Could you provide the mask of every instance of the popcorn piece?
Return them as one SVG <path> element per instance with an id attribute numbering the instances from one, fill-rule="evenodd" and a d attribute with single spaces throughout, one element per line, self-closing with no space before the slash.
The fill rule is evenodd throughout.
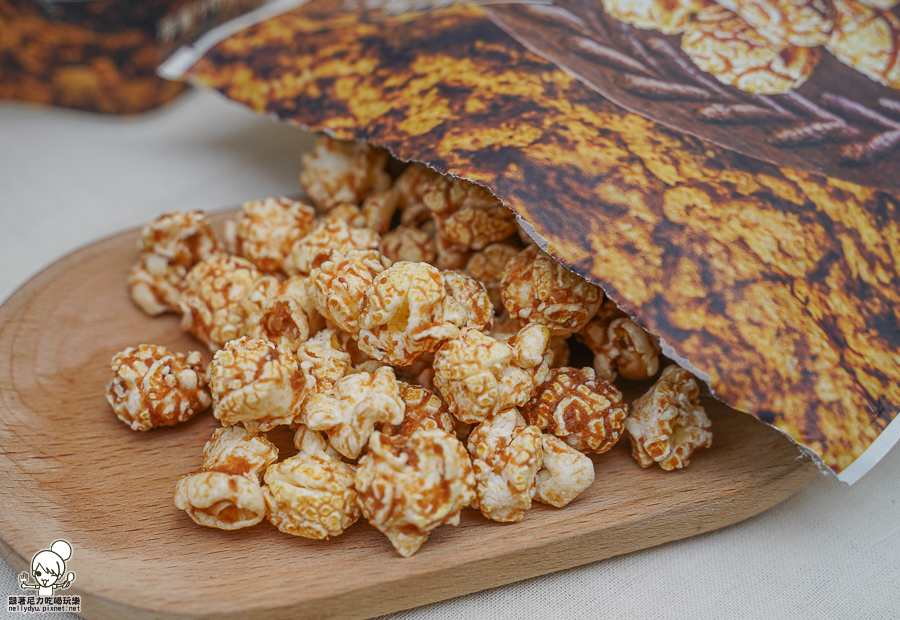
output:
<path id="1" fill-rule="evenodd" d="M 472 327 L 486 332 L 490 331 L 493 317 L 493 306 L 483 285 L 470 277 L 454 271 L 442 271 L 446 292 L 460 304 L 466 315 L 465 327 Z"/>
<path id="2" fill-rule="evenodd" d="M 594 466 L 590 458 L 556 437 L 545 433 L 542 437 L 542 465 L 537 475 L 536 489 L 534 500 L 557 507 L 562 507 L 568 504 L 593 483 L 595 477 Z"/>
<path id="3" fill-rule="evenodd" d="M 900 89 L 900 26 L 900 17 L 891 11 L 872 8 L 853 0 L 833 0 L 835 12 L 835 25 L 830 39 L 825 47 L 840 61 L 879 83 L 894 89 Z"/>
<path id="4" fill-rule="evenodd" d="M 201 211 L 185 212 L 167 212 L 142 229 L 141 243 L 144 251 L 163 257 L 171 264 L 180 266 L 188 271 L 201 260 L 205 260 L 222 251 L 221 245 L 210 224 L 208 217 Z"/>
<path id="5" fill-rule="evenodd" d="M 465 320 L 464 312 L 457 302 L 446 293 L 443 276 L 437 269 L 426 263 L 399 262 L 377 275 L 366 291 L 359 320 L 359 349 L 377 360 L 400 366 L 412 364 L 423 353 L 436 350 L 443 342 L 458 335 L 458 328 Z"/>
<path id="6" fill-rule="evenodd" d="M 129 275 L 128 284 L 132 300 L 146 313 L 152 316 L 176 310 L 187 272 L 198 262 L 221 252 L 221 247 L 206 215 L 199 211 L 185 213 L 168 211 L 142 230 L 141 245 L 144 250 Z"/>
<path id="7" fill-rule="evenodd" d="M 156 316 L 169 311 L 177 310 L 187 271 L 183 266 L 170 263 L 168 259 L 156 254 L 146 252 L 141 254 L 137 262 L 130 271 L 127 282 L 131 298 L 142 311 L 151 316 Z"/>
<path id="8" fill-rule="evenodd" d="M 260 338 L 288 348 L 294 351 L 309 338 L 310 334 L 321 329 L 324 322 L 316 310 L 308 293 L 308 278 L 301 276 L 295 276 L 282 283 L 275 279 L 274 286 L 259 295 L 263 299 L 257 299 L 255 294 L 264 278 L 259 279 L 251 292 L 244 301 L 244 306 L 247 317 L 245 321 L 247 335 L 253 338 Z"/>
<path id="9" fill-rule="evenodd" d="M 533 395 L 537 379 L 541 379 L 548 372 L 541 355 L 537 355 L 537 364 L 531 367 L 526 364 L 534 361 L 534 351 L 527 350 L 536 342 L 533 331 L 528 338 L 523 338 L 517 352 L 511 345 L 497 340 L 473 328 L 464 328 L 458 338 L 445 343 L 435 355 L 434 369 L 435 373 L 434 382 L 454 416 L 465 423 L 478 423 L 495 414 L 511 407 L 524 405 Z"/>
<path id="10" fill-rule="evenodd" d="M 298 424 L 295 432 L 293 444 L 298 451 L 310 456 L 317 455 L 332 458 L 340 461 L 342 457 L 328 442 L 322 433 L 311 430 L 303 424 Z"/>
<path id="11" fill-rule="evenodd" d="M 468 450 L 472 457 L 472 463 L 476 484 L 476 496 L 471 506 L 480 510 L 485 517 L 498 522 L 517 522 L 523 520 L 525 511 L 529 509 L 536 490 L 537 475 L 542 463 L 542 434 L 536 426 L 528 425 L 516 409 L 508 409 L 481 423 L 472 431 L 468 439 Z"/>
<path id="12" fill-rule="evenodd" d="M 345 219 L 335 216 L 329 216 L 319 221 L 307 235 L 294 242 L 290 256 L 285 260 L 284 267 L 287 274 L 308 274 L 323 261 L 328 259 L 333 252 L 347 253 L 354 250 L 378 250 L 380 243 L 380 235 L 371 229 L 352 226 Z"/>
<path id="13" fill-rule="evenodd" d="M 463 179 L 438 175 L 423 190 L 422 201 L 432 211 L 439 227 L 438 231 L 448 242 L 479 250 L 490 243 L 502 240 L 515 233 L 515 215 L 485 188 Z"/>
<path id="14" fill-rule="evenodd" d="M 436 248 L 434 240 L 430 234 L 418 228 L 402 225 L 382 236 L 380 251 L 393 262 L 404 261 L 433 263 L 436 258 Z"/>
<path id="15" fill-rule="evenodd" d="M 824 45 L 828 41 L 834 25 L 832 4 L 830 0 L 715 0 L 719 5 L 739 15 L 760 34 L 780 49 L 792 45 L 803 47 L 814 47 Z"/>
<path id="16" fill-rule="evenodd" d="M 450 269 L 457 270 L 462 270 L 474 252 L 465 245 L 451 241 L 444 233 L 440 223 L 435 222 L 435 229 L 434 238 L 437 257 L 436 261 L 436 265 L 439 269 L 444 270 Z"/>
<path id="17" fill-rule="evenodd" d="M 408 437 L 418 430 L 432 430 L 436 429 L 453 434 L 455 427 L 455 423 L 446 406 L 440 399 L 430 391 L 422 387 L 400 382 L 400 394 L 405 406 L 404 418 L 400 424 L 392 426 L 384 423 L 379 429 L 385 435 L 391 437 L 401 435 Z"/>
<path id="18" fill-rule="evenodd" d="M 378 432 L 374 433 L 369 442 L 369 452 L 361 459 L 357 470 L 355 484 L 363 514 L 370 523 L 387 536 L 398 553 L 405 558 L 413 555 L 427 539 L 430 532 L 442 524 L 458 525 L 461 510 L 471 502 L 474 496 L 474 477 L 468 455 L 463 445 L 453 436 L 440 430 L 419 429 L 408 436 L 401 435 L 389 437 Z"/>
<path id="19" fill-rule="evenodd" d="M 299 370 L 297 360 L 289 349 L 264 340 L 244 337 L 226 343 L 225 348 L 216 353 L 207 370 L 207 376 L 215 405 L 214 415 L 225 425 L 242 424 L 250 430 L 267 431 L 278 425 L 291 424 L 297 412 L 296 407 L 306 396 L 304 383 L 296 377 Z M 299 391 L 295 395 L 295 387 L 300 387 Z"/>
<path id="20" fill-rule="evenodd" d="M 549 345 L 544 353 L 543 358 L 549 368 L 557 368 L 567 365 L 570 354 L 570 349 L 566 338 L 556 336 L 549 338 Z M 491 336 L 498 340 L 508 342 L 524 327 L 520 319 L 510 319 L 505 313 L 500 316 L 494 318 L 491 330 Z"/>
<path id="21" fill-rule="evenodd" d="M 357 458 L 378 424 L 400 425 L 404 415 L 404 405 L 393 370 L 389 367 L 381 367 L 371 374 L 366 372 L 349 375 L 338 380 L 329 392 L 314 394 L 308 400 L 304 408 L 305 423 L 312 430 L 325 431 L 333 447 L 344 456 L 351 459 Z"/>
<path id="22" fill-rule="evenodd" d="M 351 372 L 353 367 L 350 355 L 341 348 L 337 333 L 333 330 L 327 329 L 321 331 L 297 348 L 296 356 L 302 373 L 308 382 L 306 390 L 310 395 L 330 391 L 336 382 Z"/>
<path id="23" fill-rule="evenodd" d="M 539 384 L 546 380 L 547 376 L 546 367 L 542 363 L 549 347 L 550 339 L 550 333 L 546 327 L 536 324 L 528 324 L 506 342 L 513 348 L 513 359 L 515 364 L 522 368 L 534 369 L 533 375 L 541 378 L 535 382 Z"/>
<path id="24" fill-rule="evenodd" d="M 162 426 L 169 426 L 185 421 L 208 407 L 211 403 L 201 365 L 202 360 L 199 352 L 191 352 L 187 355 L 171 352 L 163 346 L 143 344 L 136 348 L 130 347 L 112 357 L 111 365 L 114 376 L 107 388 L 107 399 L 119 419 L 136 431 L 144 431 Z"/>
<path id="25" fill-rule="evenodd" d="M 579 451 L 602 453 L 607 451 L 617 442 L 623 431 L 628 413 L 620 392 L 611 384 L 601 379 L 597 379 L 592 369 L 559 368 L 551 371 L 549 379 L 538 388 L 536 394 L 522 410 L 526 420 L 542 429 L 548 429 Z"/>
<path id="26" fill-rule="evenodd" d="M 268 520 L 284 533 L 314 539 L 327 539 L 341 534 L 357 520 L 361 514 L 357 502 L 357 494 L 354 488 L 355 468 L 328 454 L 325 439 L 302 426 L 297 433 L 302 436 L 300 453 L 279 463 L 269 466 L 265 473 L 263 492 Z"/>
<path id="27" fill-rule="evenodd" d="M 597 311 L 604 295 L 601 290 L 581 277 L 569 271 L 535 246 L 523 250 L 507 263 L 502 276 L 502 297 L 504 306 L 510 317 L 547 326 L 553 336 L 568 336 L 581 329 Z"/>
<path id="28" fill-rule="evenodd" d="M 598 377 L 611 382 L 620 374 L 625 378 L 635 380 L 646 379 L 655 375 L 659 369 L 659 357 L 661 350 L 657 338 L 649 334 L 634 322 L 611 301 L 606 299 L 597 315 L 577 335 L 595 354 L 594 369 Z"/>
<path id="29" fill-rule="evenodd" d="M 797 88 L 809 78 L 820 58 L 820 51 L 816 48 L 808 48 L 789 45 L 785 46 L 773 44 L 760 34 L 741 17 L 717 5 L 712 5 L 700 11 L 687 26 L 681 41 L 681 48 L 698 68 L 710 74 L 719 81 L 753 94 L 782 94 Z"/>
<path id="30" fill-rule="evenodd" d="M 606 13 L 618 20 L 631 24 L 638 28 L 656 30 L 668 35 L 678 34 L 683 31 L 693 15 L 709 4 L 709 0 L 646 0 L 638 3 L 633 0 L 602 0 L 603 7 Z"/>
<path id="31" fill-rule="evenodd" d="M 481 250 L 471 255 L 465 266 L 464 272 L 471 277 L 483 284 L 495 308 L 503 308 L 501 293 L 501 282 L 504 269 L 507 264 L 521 249 L 511 243 L 501 242 L 487 245 Z"/>
<path id="32" fill-rule="evenodd" d="M 200 525 L 227 530 L 234 530 L 256 525 L 265 517 L 266 507 L 259 480 L 260 472 L 277 459 L 278 449 L 263 436 L 240 427 L 218 428 L 205 446 L 203 464 L 199 470 L 180 479 L 176 485 L 174 499 L 176 507 L 187 512 L 191 519 Z"/>
<path id="33" fill-rule="evenodd" d="M 324 318 L 344 332 L 357 335 L 360 330 L 359 319 L 367 289 L 371 286 L 377 276 L 385 270 L 377 251 L 351 251 L 346 253 L 335 253 L 311 272 L 309 292 L 315 307 Z"/>
<path id="34" fill-rule="evenodd" d="M 632 411 L 625 424 L 631 438 L 632 454 L 636 461 L 645 468 L 657 463 L 667 471 L 686 467 L 694 450 L 701 447 L 711 448 L 712 442 L 711 423 L 699 401 L 699 388 L 691 373 L 673 364 L 667 367 L 651 390 L 636 400 L 632 406 Z"/>
<path id="35" fill-rule="evenodd" d="M 441 182 L 441 175 L 420 163 L 411 163 L 400 175 L 394 185 L 394 189 L 397 194 L 401 211 L 401 224 L 405 226 L 419 226 L 431 218 L 431 210 L 425 205 L 424 196 L 434 187 Z"/>
<path id="36" fill-rule="evenodd" d="M 400 195 L 393 189 L 388 189 L 371 194 L 363 203 L 361 209 L 362 222 L 362 227 L 371 229 L 381 234 L 388 232 L 392 219 L 400 204 Z"/>
<path id="37" fill-rule="evenodd" d="M 315 221 L 315 210 L 306 204 L 285 197 L 275 198 L 271 197 L 244 203 L 242 210 L 235 221 L 229 221 L 226 228 L 226 240 L 233 252 L 251 261 L 259 270 L 269 273 L 284 273 L 284 262 L 290 254 L 293 244 L 311 231 Z"/>
<path id="38" fill-rule="evenodd" d="M 385 170 L 388 156 L 387 152 L 362 142 L 342 141 L 319 135 L 313 149 L 302 156 L 303 169 L 299 175 L 299 183 L 321 211 L 327 211 L 336 206 L 343 203 L 361 204 L 370 194 L 387 189 L 391 184 L 391 178 Z"/>
<path id="39" fill-rule="evenodd" d="M 227 342 L 244 335 L 244 315 L 242 311 L 241 302 L 261 274 L 248 260 L 228 255 L 219 255 L 200 262 L 188 273 L 179 305 L 182 315 L 181 327 L 208 345 L 212 351 L 216 351 Z"/>

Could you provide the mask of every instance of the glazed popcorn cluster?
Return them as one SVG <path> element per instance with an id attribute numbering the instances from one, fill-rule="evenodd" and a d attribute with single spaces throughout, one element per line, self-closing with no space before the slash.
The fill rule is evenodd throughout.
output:
<path id="1" fill-rule="evenodd" d="M 300 182 L 313 204 L 282 197 L 249 202 L 227 227 L 223 244 L 202 213 L 166 213 L 143 230 L 141 254 L 128 279 L 132 299 L 146 314 L 181 313 L 181 326 L 214 354 L 204 371 L 200 352 L 176 353 L 148 343 L 115 355 L 107 397 L 117 416 L 136 431 L 180 423 L 209 407 L 221 426 L 205 446 L 200 468 L 176 482 L 174 503 L 200 525 L 229 530 L 253 526 L 266 519 L 285 534 L 316 539 L 337 537 L 363 516 L 406 558 L 416 552 L 437 526 L 459 524 L 461 510 L 470 507 L 497 522 L 522 521 L 534 501 L 561 508 L 571 502 L 595 480 L 593 456 L 609 451 L 627 430 L 637 463 L 669 470 L 686 467 L 695 448 L 711 446 L 710 423 L 698 401 L 699 386 L 689 373 L 672 365 L 629 410 L 614 379 L 653 380 L 660 368 L 660 344 L 603 296 L 602 290 L 564 268 L 518 231 L 513 214 L 484 189 L 413 163 L 394 180 L 386 171 L 387 154 L 367 146 L 322 138 L 307 156 Z M 280 425 L 293 428 L 296 453 L 282 459 L 265 434 Z M 593 367 L 569 367 L 570 347 L 586 345 L 594 357 Z"/>
<path id="2" fill-rule="evenodd" d="M 900 88 L 900 61 L 896 52 L 900 44 L 900 18 L 894 10 L 898 0 L 649 0 L 645 2 L 626 0 L 602 0 L 605 11 L 614 18 L 643 29 L 653 29 L 668 35 L 681 35 L 681 48 L 695 65 L 721 82 L 755 94 L 781 94 L 797 88 L 809 78 L 821 58 L 823 47 L 841 62 L 881 84 L 896 89 Z"/>

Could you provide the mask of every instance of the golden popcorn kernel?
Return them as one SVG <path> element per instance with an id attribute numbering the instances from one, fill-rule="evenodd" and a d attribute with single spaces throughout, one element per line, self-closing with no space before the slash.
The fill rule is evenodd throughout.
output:
<path id="1" fill-rule="evenodd" d="M 521 410 L 526 420 L 542 429 L 547 429 L 579 451 L 602 453 L 610 449 L 618 440 L 624 430 L 628 411 L 621 394 L 612 384 L 596 377 L 592 369 L 559 368 L 550 371 L 548 380 L 538 387 L 534 397 Z"/>
<path id="2" fill-rule="evenodd" d="M 452 435 L 440 430 L 418 429 L 409 436 L 401 435 L 390 437 L 375 431 L 369 442 L 369 451 L 360 460 L 356 474 L 355 485 L 363 515 L 375 527 L 387 536 L 398 553 L 404 557 L 409 557 L 417 551 L 435 528 L 444 524 L 455 525 L 459 523 L 460 511 L 473 500 L 475 482 L 469 457 L 464 446 Z"/>
<path id="3" fill-rule="evenodd" d="M 186 354 L 171 352 L 163 346 L 143 344 L 135 348 L 130 347 L 116 354 L 111 361 L 113 378 L 107 387 L 107 400 L 118 418 L 137 431 L 144 431 L 162 426 L 170 426 L 187 420 L 209 407 L 212 401 L 208 393 L 200 355 L 197 351 Z"/>
<path id="4" fill-rule="evenodd" d="M 657 463 L 664 469 L 668 471 L 686 467 L 694 450 L 701 447 L 712 447 L 711 423 L 699 401 L 699 388 L 692 374 L 676 365 L 667 367 L 653 387 L 633 403 L 631 413 L 624 424 L 631 438 L 632 454 L 636 461 L 645 468 Z"/>

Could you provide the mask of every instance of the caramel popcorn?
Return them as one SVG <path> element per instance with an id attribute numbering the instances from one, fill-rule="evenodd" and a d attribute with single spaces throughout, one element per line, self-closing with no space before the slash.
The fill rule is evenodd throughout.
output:
<path id="1" fill-rule="evenodd" d="M 272 286 L 260 286 L 267 278 L 260 278 L 244 301 L 244 308 L 246 313 L 245 332 L 250 337 L 263 339 L 288 348 L 294 351 L 309 338 L 310 334 L 321 329 L 323 321 L 316 310 L 308 293 L 308 278 L 301 276 L 295 276 L 283 282 L 275 280 Z M 265 289 L 258 294 L 259 299 L 256 292 Z"/>
<path id="2" fill-rule="evenodd" d="M 553 336 L 569 336 L 582 328 L 597 311 L 603 297 L 601 289 L 568 270 L 535 245 L 521 251 L 507 263 L 502 276 L 502 297 L 504 306 L 510 317 L 547 326 Z"/>
<path id="3" fill-rule="evenodd" d="M 446 292 L 457 301 L 464 311 L 466 316 L 464 327 L 472 327 L 486 332 L 490 332 L 493 316 L 493 306 L 483 284 L 461 273 L 453 271 L 442 271 Z"/>
<path id="4" fill-rule="evenodd" d="M 319 435 L 301 426 L 297 433 L 301 438 L 298 454 L 283 461 L 269 466 L 264 475 L 265 485 L 262 489 L 266 506 L 266 515 L 269 521 L 284 533 L 314 539 L 327 539 L 341 534 L 359 518 L 360 512 L 354 487 L 355 468 L 328 454 L 325 441 Z"/>
<path id="5" fill-rule="evenodd" d="M 474 496 L 473 488 L 475 483 L 469 458 L 463 445 L 452 435 L 440 430 L 419 429 L 408 436 L 400 435 L 391 438 L 376 431 L 369 441 L 369 452 L 360 460 L 356 475 L 355 485 L 363 515 L 375 527 L 387 536 L 397 552 L 405 558 L 413 555 L 427 539 L 430 532 L 442 524 L 458 525 L 461 510 L 471 502 Z"/>
<path id="6" fill-rule="evenodd" d="M 295 401 L 302 416 L 306 406 L 305 401 L 312 395 L 329 391 L 339 379 L 353 372 L 353 364 L 348 353 L 341 346 L 337 333 L 332 329 L 324 329 L 297 348 L 297 359 L 301 374 L 295 375 L 294 382 Z"/>
<path id="7" fill-rule="evenodd" d="M 717 5 L 712 5 L 700 11 L 694 20 L 688 24 L 681 40 L 681 48 L 698 68 L 712 75 L 719 81 L 753 94 L 782 94 L 797 88 L 809 78 L 820 58 L 819 49 L 791 45 L 783 46 L 774 44 L 761 35 L 741 17 Z"/>
<path id="8" fill-rule="evenodd" d="M 155 316 L 170 311 L 175 311 L 179 305 L 179 301 L 187 272 L 185 268 L 179 265 L 170 263 L 168 259 L 153 253 L 144 252 L 139 257 L 138 261 L 130 270 L 127 282 L 131 298 L 142 311 L 151 316 Z"/>
<path id="9" fill-rule="evenodd" d="M 518 246 L 504 242 L 488 244 L 483 249 L 472 254 L 465 265 L 464 273 L 483 284 L 495 308 L 503 308 L 501 293 L 501 282 L 504 269 L 506 265 L 520 250 Z"/>
<path id="10" fill-rule="evenodd" d="M 570 348 L 566 338 L 557 336 L 549 337 L 549 343 L 543 356 L 544 361 L 548 368 L 557 368 L 567 365 L 570 354 Z M 505 313 L 493 319 L 491 334 L 495 339 L 512 344 L 516 340 L 512 340 L 523 327 L 523 322 L 518 319 L 510 319 Z M 528 324 L 533 327 L 537 324 Z M 545 379 L 541 379 L 537 382 L 541 382 Z"/>
<path id="11" fill-rule="evenodd" d="M 835 12 L 835 22 L 834 29 L 826 47 L 838 60 L 865 75 L 873 80 L 891 88 L 900 90 L 900 17 L 888 10 L 880 10 L 852 0 L 833 0 Z"/>
<path id="12" fill-rule="evenodd" d="M 287 274 L 308 274 L 323 261 L 328 259 L 333 252 L 347 253 L 354 250 L 378 250 L 380 243 L 380 235 L 371 229 L 352 226 L 345 219 L 335 216 L 328 216 L 318 221 L 313 229 L 305 236 L 293 243 L 290 255 L 285 261 L 284 267 Z"/>
<path id="13" fill-rule="evenodd" d="M 285 273 L 284 263 L 290 254 L 293 244 L 311 231 L 315 221 L 315 209 L 303 203 L 284 197 L 277 198 L 271 197 L 244 203 L 242 210 L 235 221 L 229 221 L 226 228 L 226 241 L 233 253 L 249 260 L 261 271 L 268 273 Z"/>
<path id="14" fill-rule="evenodd" d="M 195 264 L 220 252 L 221 247 L 206 215 L 199 211 L 189 212 L 167 212 L 143 228 L 141 239 L 142 253 L 130 272 L 128 280 L 129 291 L 134 302 L 147 314 L 153 316 L 178 309 L 178 303 L 187 273 Z"/>
<path id="15" fill-rule="evenodd" d="M 659 371 L 659 356 L 661 351 L 658 340 L 635 323 L 608 298 L 602 305 L 596 316 L 577 335 L 595 354 L 594 369 L 599 378 L 612 382 L 619 374 L 627 379 L 637 380 L 650 378 Z"/>
<path id="16" fill-rule="evenodd" d="M 208 408 L 211 403 L 201 365 L 202 360 L 199 352 L 173 353 L 163 346 L 143 344 L 135 348 L 130 347 L 115 355 L 111 362 L 113 377 L 107 388 L 107 400 L 118 418 L 137 431 L 144 431 L 162 426 L 169 426 L 188 420 L 194 415 Z"/>
<path id="17" fill-rule="evenodd" d="M 474 252 L 465 245 L 454 242 L 444 234 L 440 224 L 436 223 L 435 227 L 434 238 L 437 257 L 435 263 L 438 268 L 442 270 L 462 270 Z"/>
<path id="18" fill-rule="evenodd" d="M 434 383 L 453 414 L 460 420 L 467 423 L 478 423 L 495 414 L 511 407 L 524 405 L 534 393 L 536 376 L 547 370 L 542 358 L 535 367 L 521 366 L 515 361 L 523 356 L 515 356 L 513 347 L 473 328 L 462 329 L 459 338 L 447 341 L 435 355 L 434 368 Z"/>
<path id="19" fill-rule="evenodd" d="M 401 200 L 397 191 L 392 188 L 371 194 L 362 204 L 360 211 L 361 221 L 357 226 L 371 229 L 380 234 L 388 232 L 392 219 L 398 208 Z"/>
<path id="20" fill-rule="evenodd" d="M 418 228 L 402 225 L 382 236 L 380 247 L 381 253 L 393 262 L 404 261 L 433 263 L 436 258 L 436 248 L 433 236 Z"/>
<path id="21" fill-rule="evenodd" d="M 552 370 L 548 380 L 541 385 L 522 411 L 526 420 L 542 429 L 547 429 L 579 451 L 601 453 L 606 452 L 617 442 L 623 431 L 628 413 L 621 394 L 615 387 L 606 381 L 597 378 L 590 367 L 581 370 L 566 367 Z"/>
<path id="22" fill-rule="evenodd" d="M 299 183 L 321 211 L 326 211 L 342 203 L 361 204 L 370 194 L 387 189 L 391 184 L 391 178 L 385 170 L 388 155 L 386 151 L 371 146 L 363 142 L 341 141 L 319 134 L 314 148 L 302 156 L 303 169 L 299 176 Z"/>
<path id="23" fill-rule="evenodd" d="M 240 427 L 218 428 L 205 446 L 203 462 L 199 470 L 180 479 L 176 485 L 174 499 L 176 507 L 187 512 L 191 519 L 200 525 L 227 530 L 233 530 L 256 525 L 266 516 L 266 506 L 259 478 L 261 472 L 278 458 L 278 449 L 262 435 Z"/>
<path id="24" fill-rule="evenodd" d="M 209 346 L 212 351 L 216 351 L 227 342 L 244 335 L 244 317 L 241 302 L 261 274 L 250 262 L 242 258 L 226 255 L 218 255 L 198 263 L 187 275 L 183 292 L 179 301 L 179 305 L 182 315 L 181 327 Z"/>
<path id="25" fill-rule="evenodd" d="M 333 325 L 345 332 L 352 334 L 358 334 L 360 330 L 359 321 L 365 294 L 377 276 L 385 270 L 379 253 L 372 251 L 351 251 L 346 253 L 336 252 L 311 272 L 309 277 L 310 285 L 309 292 L 315 307 L 320 314 Z"/>
<path id="26" fill-rule="evenodd" d="M 632 0 L 602 0 L 603 7 L 606 13 L 618 20 L 631 24 L 638 28 L 656 30 L 664 34 L 671 35 L 677 34 L 683 31 L 693 15 L 709 4 L 709 0 L 647 0 L 639 2 Z"/>
<path id="27" fill-rule="evenodd" d="M 701 447 L 712 447 L 711 423 L 699 401 L 699 388 L 692 374 L 676 365 L 667 367 L 653 387 L 633 403 L 631 413 L 625 424 L 631 438 L 632 455 L 644 469 L 656 463 L 668 471 L 686 467 L 694 450 Z"/>
<path id="28" fill-rule="evenodd" d="M 455 423 L 446 406 L 438 397 L 429 390 L 416 385 L 400 382 L 400 394 L 405 406 L 404 418 L 399 425 L 382 424 L 379 430 L 388 437 L 400 435 L 409 436 L 417 430 L 429 430 L 438 429 L 448 433 L 454 433 Z"/>
<path id="29" fill-rule="evenodd" d="M 314 394 L 305 402 L 303 420 L 311 430 L 325 431 L 332 446 L 345 457 L 353 459 L 358 457 L 378 424 L 400 425 L 404 415 L 404 405 L 393 370 L 389 367 L 381 367 L 373 373 L 363 372 L 346 376 L 338 380 L 328 392 Z"/>
<path id="30" fill-rule="evenodd" d="M 762 35 L 776 46 L 783 48 L 790 44 L 802 47 L 813 47 L 824 45 L 829 39 L 833 26 L 833 8 L 830 0 L 715 0 L 719 5 L 737 14 Z"/>
<path id="31" fill-rule="evenodd" d="M 528 324 L 507 340 L 507 344 L 513 348 L 513 362 L 522 369 L 529 369 L 536 385 L 543 383 L 548 378 L 548 372 L 545 361 L 551 339 L 549 330 L 544 326 L 536 324 Z"/>
<path id="32" fill-rule="evenodd" d="M 891 9 L 900 4 L 900 0 L 858 0 L 863 4 L 867 6 L 872 8 L 881 9 L 886 11 Z"/>
<path id="33" fill-rule="evenodd" d="M 210 224 L 208 217 L 201 211 L 185 212 L 172 212 L 165 213 L 142 229 L 141 244 L 144 252 L 155 254 L 164 258 L 171 264 L 189 270 L 200 261 L 207 259 L 222 251 L 221 245 Z"/>
<path id="34" fill-rule="evenodd" d="M 480 423 L 470 434 L 468 440 L 468 450 L 472 457 L 472 463 L 476 484 L 476 496 L 471 505 L 488 518 L 500 522 L 517 522 L 523 520 L 525 511 L 529 509 L 536 490 L 537 475 L 542 463 L 542 433 L 535 425 L 528 425 L 517 410 L 513 408 L 502 412 Z"/>
<path id="35" fill-rule="evenodd" d="M 225 425 L 242 424 L 250 430 L 267 431 L 278 425 L 291 424 L 296 414 L 296 408 L 306 395 L 302 389 L 295 394 L 296 376 L 299 371 L 297 360 L 288 348 L 260 339 L 243 337 L 227 343 L 223 349 L 216 353 L 207 370 L 207 377 L 215 406 L 214 415 Z"/>
<path id="36" fill-rule="evenodd" d="M 443 342 L 458 335 L 458 328 L 465 320 L 465 314 L 461 307 L 445 290 L 444 278 L 436 268 L 426 263 L 398 262 L 376 276 L 366 291 L 359 320 L 359 349 L 374 359 L 394 365 L 402 366 L 411 364 L 423 353 L 436 350 Z"/>
<path id="37" fill-rule="evenodd" d="M 407 226 L 419 226 L 431 218 L 431 210 L 425 205 L 424 197 L 439 181 L 440 175 L 423 164 L 419 163 L 411 163 L 400 175 L 394 185 L 394 189 L 397 194 L 401 211 L 401 224 Z"/>
<path id="38" fill-rule="evenodd" d="M 593 483 L 595 477 L 594 466 L 590 458 L 555 436 L 544 433 L 542 437 L 542 465 L 537 474 L 536 488 L 534 500 L 557 507 L 562 507 L 568 504 Z"/>

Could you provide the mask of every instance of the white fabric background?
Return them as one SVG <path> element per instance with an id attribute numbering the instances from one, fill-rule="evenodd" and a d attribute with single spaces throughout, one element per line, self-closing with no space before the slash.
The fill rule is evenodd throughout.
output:
<path id="1" fill-rule="evenodd" d="M 630 618 L 815 619 L 829 618 L 900 619 L 900 449 L 895 448 L 853 488 L 822 475 L 789 500 L 759 516 L 721 531 L 394 615 L 394 619 L 415 620 L 446 618 L 549 618 L 560 619 Z M 0 301 L 38 272 L 73 250 L 114 233 L 141 226 L 166 209 L 219 209 L 266 195 L 295 192 L 300 152 L 310 144 L 307 134 L 254 115 L 210 93 L 195 93 L 160 111 L 133 119 L 114 119 L 67 111 L 0 103 Z M 16 574 L 0 559 L 0 618 L 5 614 L 6 595 L 18 594 Z M 66 614 L 46 614 L 57 620 L 76 618 Z"/>

